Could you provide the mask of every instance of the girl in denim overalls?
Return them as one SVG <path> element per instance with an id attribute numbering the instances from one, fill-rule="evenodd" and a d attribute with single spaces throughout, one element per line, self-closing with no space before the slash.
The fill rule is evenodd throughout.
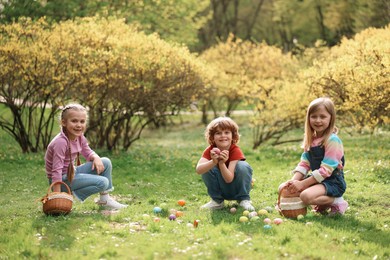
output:
<path id="1" fill-rule="evenodd" d="M 307 111 L 305 126 L 305 132 L 303 144 L 304 151 L 301 156 L 301 161 L 293 171 L 293 175 L 292 179 L 280 185 L 279 190 L 287 186 L 287 189 L 282 190 L 282 197 L 294 197 L 299 196 L 306 205 L 314 205 L 314 210 L 322 214 L 344 214 L 349 205 L 342 197 L 346 189 L 343 170 L 344 164 L 344 152 L 342 143 L 340 139 L 337 135 L 337 129 L 335 126 L 335 118 L 336 116 L 334 104 L 329 98 L 318 98 L 311 102 Z"/>

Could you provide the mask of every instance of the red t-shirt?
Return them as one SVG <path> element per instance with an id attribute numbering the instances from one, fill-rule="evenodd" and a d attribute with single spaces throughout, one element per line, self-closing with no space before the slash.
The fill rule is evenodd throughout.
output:
<path id="1" fill-rule="evenodd" d="M 239 146 L 233 144 L 230 146 L 229 153 L 229 158 L 225 164 L 228 166 L 230 161 L 241 160 L 246 160 L 246 159 L 243 153 L 239 147 Z M 211 158 L 210 151 L 215 147 L 213 146 L 208 146 L 204 151 L 202 155 L 202 157 L 207 159 L 210 160 L 211 160 Z"/>

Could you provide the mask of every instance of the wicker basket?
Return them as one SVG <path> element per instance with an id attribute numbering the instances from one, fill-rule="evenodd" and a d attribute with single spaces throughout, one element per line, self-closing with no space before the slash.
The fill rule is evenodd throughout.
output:
<path id="1" fill-rule="evenodd" d="M 300 215 L 304 215 L 303 216 L 307 214 L 307 205 L 305 205 L 299 197 L 283 197 L 281 196 L 282 190 L 287 187 L 283 187 L 279 192 L 278 198 L 277 207 L 278 210 L 281 215 L 287 218 L 297 218 L 299 214 Z"/>
<path id="2" fill-rule="evenodd" d="M 73 197 L 71 193 L 70 189 L 66 183 L 62 182 L 55 182 L 50 185 L 50 186 L 47 193 L 41 200 L 43 204 L 43 212 L 47 215 L 56 216 L 61 215 L 65 215 L 71 212 L 72 209 Z M 58 183 L 65 185 L 68 191 L 68 193 L 64 192 L 52 192 L 52 187 L 56 184 L 60 184 Z"/>

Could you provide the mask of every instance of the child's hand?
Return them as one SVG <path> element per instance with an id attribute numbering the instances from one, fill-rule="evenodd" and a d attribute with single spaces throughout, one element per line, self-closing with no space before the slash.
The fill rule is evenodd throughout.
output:
<path id="1" fill-rule="evenodd" d="M 104 166 L 100 158 L 101 157 L 96 156 L 95 158 L 94 156 L 94 159 L 92 163 L 92 170 L 96 169 L 97 173 L 99 174 L 104 171 Z"/>
<path id="2" fill-rule="evenodd" d="M 292 180 L 287 183 L 288 191 L 291 193 L 296 193 L 302 191 L 304 189 L 304 185 L 303 182 L 296 180 Z"/>
<path id="3" fill-rule="evenodd" d="M 216 151 L 215 148 L 211 150 L 210 153 L 211 158 L 215 164 L 217 164 L 219 159 L 220 153 L 218 152 L 219 151 L 219 148 L 218 151 Z"/>
<path id="4" fill-rule="evenodd" d="M 221 151 L 221 152 L 219 156 L 219 162 L 221 162 L 221 161 L 225 163 L 229 158 L 229 152 L 228 150 L 225 150 Z"/>

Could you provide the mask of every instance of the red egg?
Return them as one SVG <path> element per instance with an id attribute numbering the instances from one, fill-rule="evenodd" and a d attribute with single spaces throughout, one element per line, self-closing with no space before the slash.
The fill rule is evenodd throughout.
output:
<path id="1" fill-rule="evenodd" d="M 198 228 L 198 225 L 200 221 L 201 220 L 194 220 L 193 226 L 196 228 L 197 226 Z"/>

